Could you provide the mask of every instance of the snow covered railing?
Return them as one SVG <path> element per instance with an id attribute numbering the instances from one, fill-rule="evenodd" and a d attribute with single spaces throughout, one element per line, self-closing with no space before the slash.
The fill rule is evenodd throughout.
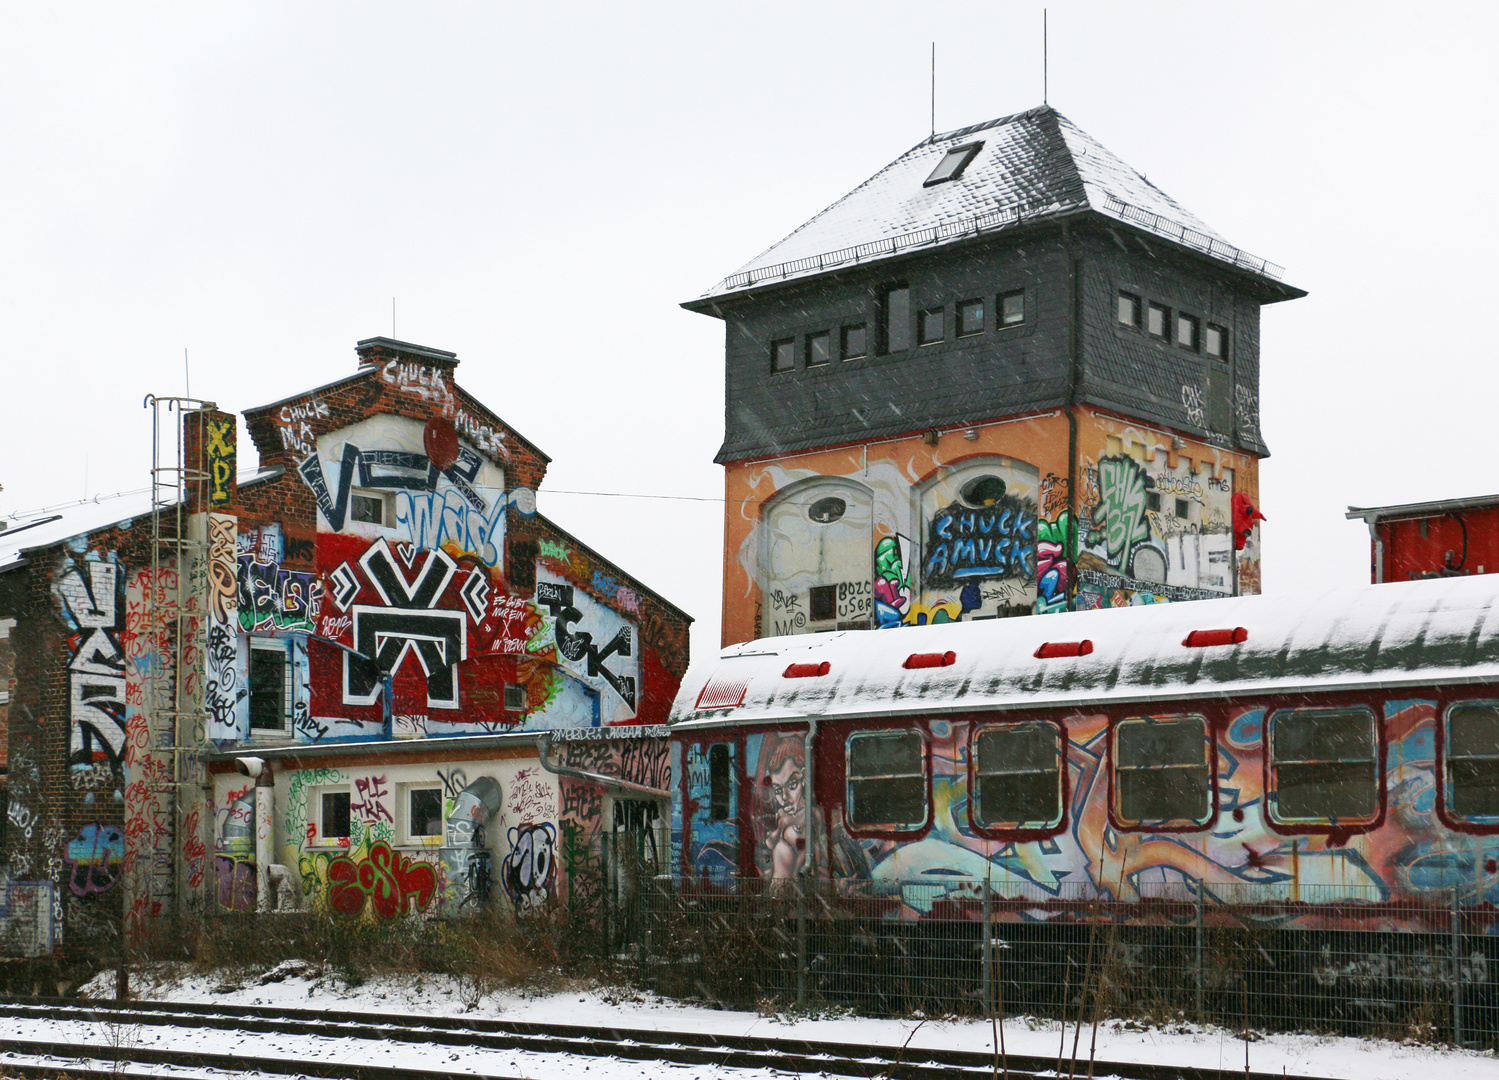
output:
<path id="1" fill-rule="evenodd" d="M 999 230 L 1077 207 L 1054 205 L 1043 208 L 1024 209 L 1017 207 L 993 211 L 928 228 L 894 235 L 875 241 L 739 272 L 728 276 L 703 295 L 710 296 L 752 286 L 766 281 L 786 278 L 890 256 L 911 248 L 934 245 L 961 237 Z"/>
<path id="2" fill-rule="evenodd" d="M 1107 193 L 1104 212 L 1200 251 L 1244 269 L 1278 280 L 1284 280 L 1284 268 L 1278 265 L 1252 255 L 1207 234 L 1186 227 L 1145 209 L 1127 203 Z"/>

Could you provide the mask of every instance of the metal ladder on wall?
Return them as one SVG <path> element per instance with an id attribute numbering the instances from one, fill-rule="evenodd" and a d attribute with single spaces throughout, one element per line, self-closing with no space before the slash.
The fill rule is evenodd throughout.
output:
<path id="1" fill-rule="evenodd" d="M 202 786 L 200 753 L 206 738 L 206 720 L 201 701 L 204 619 L 207 609 L 207 577 L 204 540 L 189 537 L 188 495 L 193 486 L 205 493 L 209 475 L 203 463 L 185 461 L 185 417 L 188 410 L 214 411 L 215 403 L 192 398 L 147 396 L 143 405 L 152 411 L 151 528 L 150 577 L 142 583 L 142 604 L 137 633 L 148 641 L 149 658 L 143 673 L 140 709 L 146 723 L 145 746 L 129 745 L 140 777 L 127 777 L 127 844 L 133 828 L 145 866 L 136 865 L 136 881 L 127 881 L 127 929 L 138 933 L 144 925 L 142 917 L 186 915 L 190 883 L 181 871 L 185 860 L 184 846 L 201 824 L 195 821 L 195 799 L 180 794 Z M 132 819 L 131 790 L 142 816 Z M 208 432 L 200 434 L 200 455 Z"/>

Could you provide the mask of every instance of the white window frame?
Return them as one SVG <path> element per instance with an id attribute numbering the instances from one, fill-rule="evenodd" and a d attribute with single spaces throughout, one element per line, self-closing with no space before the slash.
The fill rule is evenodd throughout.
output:
<path id="1" fill-rule="evenodd" d="M 353 809 L 353 783 L 344 783 L 317 786 L 310 789 L 308 796 L 310 804 L 307 809 L 307 821 L 315 825 L 317 830 L 315 838 L 310 842 L 309 846 L 328 849 L 344 849 L 352 846 L 353 825 L 355 820 Z M 329 838 L 326 832 L 324 818 L 323 795 L 339 793 L 346 795 L 350 802 L 349 825 L 349 833 L 347 837 Z"/>
<path id="2" fill-rule="evenodd" d="M 441 782 L 415 781 L 396 784 L 397 798 L 398 833 L 404 846 L 429 847 L 441 846 L 444 838 L 446 818 L 443 812 L 446 808 Z M 439 804 L 439 819 L 438 831 L 431 835 L 417 835 L 412 831 L 411 802 L 412 795 L 419 791 L 437 791 Z"/>

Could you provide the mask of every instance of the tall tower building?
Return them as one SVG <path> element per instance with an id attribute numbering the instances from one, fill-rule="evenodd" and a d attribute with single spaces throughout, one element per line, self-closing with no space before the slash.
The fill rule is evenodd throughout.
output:
<path id="1" fill-rule="evenodd" d="M 1268 454 L 1258 426 L 1260 306 L 1306 295 L 1281 281 L 1280 268 L 1240 251 L 1052 108 L 1042 107 L 925 139 L 867 181 L 684 307 L 725 321 L 725 438 L 717 459 L 726 469 L 723 643 L 781 634 L 903 625 L 1216 597 L 1260 589 L 1258 532 L 1237 553 L 1231 531 L 1233 495 L 1258 503 L 1258 460 Z"/>

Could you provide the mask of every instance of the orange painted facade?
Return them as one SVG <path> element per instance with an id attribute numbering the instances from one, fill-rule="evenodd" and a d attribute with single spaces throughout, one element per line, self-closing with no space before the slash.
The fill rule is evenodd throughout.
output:
<path id="1" fill-rule="evenodd" d="M 1076 551 L 1069 550 L 1069 420 L 1062 410 L 876 442 L 726 464 L 723 645 L 783 634 L 929 623 L 1068 610 L 1133 605 L 1259 592 L 1258 529 L 1236 559 L 1230 531 L 1230 499 L 1241 492 L 1258 505 L 1258 460 L 1254 455 L 1227 450 L 1080 406 L 1076 408 L 1078 468 Z"/>

